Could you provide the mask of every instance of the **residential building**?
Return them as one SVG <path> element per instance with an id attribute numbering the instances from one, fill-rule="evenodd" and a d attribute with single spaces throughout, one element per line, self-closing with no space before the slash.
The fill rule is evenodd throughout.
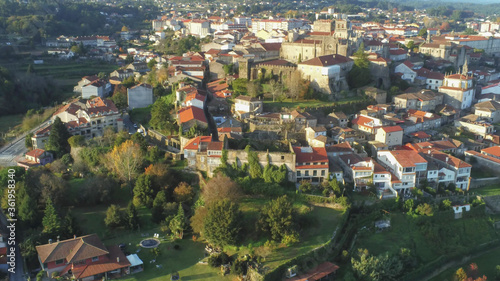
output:
<path id="1" fill-rule="evenodd" d="M 379 151 L 377 154 L 377 161 L 381 164 L 397 177 L 401 184 L 400 186 L 395 186 L 394 189 L 400 194 L 405 194 L 409 192 L 411 188 L 418 186 L 420 177 L 427 175 L 427 161 L 415 151 L 411 150 L 396 150 L 392 151 Z"/>
<path id="2" fill-rule="evenodd" d="M 361 114 L 352 120 L 352 128 L 370 134 L 375 134 L 378 128 L 382 127 L 384 125 L 381 119 L 376 118 Z"/>
<path id="3" fill-rule="evenodd" d="M 91 75 L 93 76 L 84 76 L 77 84 L 77 86 L 75 86 L 73 91 L 78 93 L 82 93 L 82 87 L 100 79 L 100 78 L 95 75 Z"/>
<path id="4" fill-rule="evenodd" d="M 281 118 L 282 122 L 287 122 L 293 120 L 295 123 L 297 128 L 304 127 L 316 127 L 318 121 L 316 117 L 312 115 L 307 112 L 300 112 L 296 110 L 295 110 L 290 113 L 291 114 L 284 115 L 283 114 Z"/>
<path id="5" fill-rule="evenodd" d="M 182 151 L 184 155 L 184 159 L 186 159 L 188 167 L 195 168 L 197 167 L 197 158 L 196 156 L 198 152 L 206 152 L 207 145 L 212 141 L 212 137 L 210 136 L 198 136 L 188 141 L 186 145 L 182 147 Z"/>
<path id="6" fill-rule="evenodd" d="M 90 100 L 76 100 L 60 108 L 53 114 L 52 119 L 53 121 L 58 116 L 66 126 L 71 135 L 81 135 L 87 138 L 92 138 L 98 136 L 102 136 L 105 127 L 110 126 L 119 131 L 123 129 L 123 121 L 120 113 L 112 101 L 98 97 Z"/>
<path id="7" fill-rule="evenodd" d="M 438 173 L 437 184 L 442 183 L 448 185 L 451 183 L 455 184 L 457 187 L 463 190 L 469 190 L 470 176 L 472 165 L 460 159 L 448 154 L 437 151 L 430 151 L 426 154 L 422 153 L 421 155 L 430 163 L 431 161 L 437 167 Z M 448 171 L 443 170 L 443 168 L 447 169 Z"/>
<path id="8" fill-rule="evenodd" d="M 323 138 L 327 138 L 327 131 L 325 127 L 308 127 L 305 129 L 306 133 L 306 140 L 309 144 L 310 146 L 315 147 L 325 147 L 324 143 L 321 141 L 324 141 Z"/>
<path id="9" fill-rule="evenodd" d="M 344 90 L 348 90 L 347 77 L 348 72 L 352 69 L 354 62 L 352 59 L 341 55 L 335 54 L 337 55 L 326 55 L 317 57 L 298 63 L 297 69 L 301 72 L 302 77 L 307 80 L 311 81 L 311 86 L 318 91 L 326 94 L 330 94 Z"/>
<path id="10" fill-rule="evenodd" d="M 432 91 L 428 90 L 418 90 L 401 94 L 394 97 L 395 109 L 410 109 L 426 111 L 431 111 L 435 110 L 437 106 L 443 104 L 444 95 L 441 93 L 436 93 Z"/>
<path id="11" fill-rule="evenodd" d="M 96 234 L 92 234 L 65 240 L 52 242 L 51 238 L 47 244 L 36 246 L 38 257 L 42 270 L 47 272 L 47 276 L 51 277 L 55 273 L 62 278 L 66 277 L 77 281 L 108 279 L 120 277 L 129 273 L 131 264 L 119 247 L 115 245 L 106 247 Z"/>
<path id="12" fill-rule="evenodd" d="M 84 99 L 89 99 L 92 97 L 98 97 L 103 98 L 107 96 L 111 91 L 111 84 L 101 79 L 97 79 L 99 80 L 95 80 L 90 83 L 83 86 L 82 87 L 82 93 L 81 97 Z"/>
<path id="13" fill-rule="evenodd" d="M 500 146 L 493 146 L 481 150 L 481 154 L 495 158 L 500 160 Z"/>
<path id="14" fill-rule="evenodd" d="M 473 114 L 469 114 L 455 121 L 455 127 L 472 133 L 483 137 L 494 132 L 494 126 L 487 120 L 483 119 L 478 116 Z"/>
<path id="15" fill-rule="evenodd" d="M 195 106 L 189 106 L 184 108 L 183 108 L 178 111 L 178 122 L 181 127 L 183 132 L 187 131 L 191 128 L 195 126 L 201 129 L 208 127 L 208 123 L 205 116 L 204 110 Z"/>
<path id="16" fill-rule="evenodd" d="M 190 34 L 197 37 L 204 38 L 210 33 L 210 22 L 205 20 L 195 19 L 189 22 L 187 26 Z"/>
<path id="17" fill-rule="evenodd" d="M 403 137 L 403 129 L 399 126 L 383 126 L 378 129 L 375 135 L 375 140 L 385 144 L 390 147 L 400 145 L 402 145 Z"/>
<path id="18" fill-rule="evenodd" d="M 442 119 L 439 115 L 428 112 L 417 110 L 409 109 L 404 119 L 405 123 L 401 125 L 404 129 L 404 133 L 407 134 L 423 130 L 428 130 L 440 128 L 442 123 Z"/>
<path id="19" fill-rule="evenodd" d="M 296 176 L 296 182 L 299 182 L 303 180 L 311 181 L 313 183 L 319 183 L 323 181 L 329 179 L 329 161 L 325 147 L 297 147 L 293 146 L 292 149 L 296 156 L 295 168 Z"/>
<path id="20" fill-rule="evenodd" d="M 148 84 L 142 83 L 127 89 L 128 108 L 131 110 L 137 108 L 143 108 L 153 104 L 153 87 Z"/>
<path id="21" fill-rule="evenodd" d="M 437 151 L 450 154 L 451 153 L 457 155 L 461 155 L 465 152 L 465 147 L 463 143 L 457 140 L 453 139 L 444 139 L 442 140 L 430 141 L 426 141 L 417 143 L 407 144 L 406 147 L 410 148 L 418 152 L 425 153 L 429 153 L 429 151 Z"/>
<path id="22" fill-rule="evenodd" d="M 119 78 L 119 80 L 123 81 L 123 80 L 128 78 L 132 76 L 134 76 L 134 71 L 131 69 L 119 69 L 110 73 L 110 79 L 111 77 L 115 77 Z"/>
<path id="23" fill-rule="evenodd" d="M 25 159 L 21 160 L 17 162 L 17 165 L 26 169 L 27 170 L 30 168 L 38 166 L 42 166 L 46 164 L 51 163 L 53 160 L 53 155 L 49 152 L 42 149 L 37 148 L 30 151 L 25 154 Z"/>
<path id="24" fill-rule="evenodd" d="M 500 148 L 500 147 L 496 146 L 494 151 L 489 150 L 485 151 L 482 148 L 481 153 L 473 150 L 466 151 L 465 154 L 464 152 L 466 161 L 470 161 L 472 158 L 475 159 L 477 164 L 474 164 L 479 166 L 483 169 L 487 169 L 496 172 L 500 170 L 500 160 L 497 156 L 496 158 L 497 153 L 496 153 Z M 489 147 L 492 148 L 494 147 Z"/>
<path id="25" fill-rule="evenodd" d="M 335 144 L 325 147 L 330 163 L 332 163 L 338 159 L 341 155 L 352 154 L 354 153 L 354 150 L 349 143 L 350 142 L 345 142 L 341 143 Z"/>
<path id="26" fill-rule="evenodd" d="M 235 109 L 234 109 L 236 116 L 243 119 L 259 113 L 262 113 L 263 109 L 263 101 L 259 99 L 247 96 L 239 95 L 235 100 Z"/>
<path id="27" fill-rule="evenodd" d="M 49 137 L 51 126 L 52 125 L 49 125 L 45 127 L 40 129 L 33 134 L 31 139 L 32 141 L 32 145 L 33 149 L 43 149 L 45 148 L 45 144 Z"/>
<path id="28" fill-rule="evenodd" d="M 483 118 L 488 119 L 489 122 L 494 123 L 499 123 L 500 121 L 500 103 L 496 101 L 492 100 L 488 101 L 485 101 L 474 105 L 474 114 Z"/>
<path id="29" fill-rule="evenodd" d="M 281 29 L 286 31 L 291 30 L 297 28 L 301 28 L 306 22 L 302 20 L 292 19 L 252 19 L 252 23 L 251 25 L 253 34 L 257 34 L 259 30 L 265 30 L 270 32 L 273 30 Z"/>

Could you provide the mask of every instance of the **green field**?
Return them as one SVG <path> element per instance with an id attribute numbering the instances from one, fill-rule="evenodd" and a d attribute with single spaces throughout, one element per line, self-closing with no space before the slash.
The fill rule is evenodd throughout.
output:
<path id="1" fill-rule="evenodd" d="M 130 117 L 133 122 L 138 123 L 142 125 L 147 128 L 150 120 L 151 118 L 151 112 L 152 106 L 149 106 L 145 108 L 137 108 L 130 111 Z"/>
<path id="2" fill-rule="evenodd" d="M 476 263 L 478 267 L 478 271 L 482 277 L 483 274 L 490 280 L 496 280 L 495 277 L 496 271 L 495 267 L 500 264 L 500 248 L 496 248 L 478 257 L 473 259 L 466 263 L 456 267 L 453 267 L 443 272 L 430 281 L 453 281 L 455 272 L 461 267 L 467 271 L 467 267 L 472 263 Z"/>
<path id="3" fill-rule="evenodd" d="M 480 195 L 487 196 L 500 195 L 500 185 L 489 185 L 489 186 L 472 189 L 470 190 L 473 192 Z"/>

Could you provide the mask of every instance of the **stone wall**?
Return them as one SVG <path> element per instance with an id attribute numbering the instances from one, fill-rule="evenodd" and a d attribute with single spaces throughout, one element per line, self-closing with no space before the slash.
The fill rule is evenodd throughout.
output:
<path id="1" fill-rule="evenodd" d="M 296 154 L 289 152 L 271 152 L 257 151 L 259 162 L 263 168 L 269 163 L 278 166 L 278 167 L 284 164 L 286 165 L 288 172 L 288 180 L 294 182 L 295 182 L 295 166 Z M 243 150 L 228 150 L 228 158 L 227 162 L 231 165 L 236 162 L 241 167 L 244 163 L 248 163 L 248 153 Z"/>

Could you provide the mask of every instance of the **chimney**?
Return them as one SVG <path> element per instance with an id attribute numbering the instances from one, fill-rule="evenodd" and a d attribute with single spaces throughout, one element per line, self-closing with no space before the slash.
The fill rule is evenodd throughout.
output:
<path id="1" fill-rule="evenodd" d="M 52 244 L 52 239 L 49 239 L 48 242 L 50 244 Z"/>

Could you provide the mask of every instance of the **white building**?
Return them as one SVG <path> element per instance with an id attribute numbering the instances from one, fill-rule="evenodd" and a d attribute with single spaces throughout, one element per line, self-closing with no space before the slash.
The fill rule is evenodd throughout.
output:
<path id="1" fill-rule="evenodd" d="M 141 83 L 141 84 L 132 87 L 127 90 L 127 94 L 128 106 L 129 110 L 136 108 L 143 108 L 153 104 L 153 87 L 148 84 Z"/>
<path id="2" fill-rule="evenodd" d="M 444 103 L 452 106 L 456 108 L 461 110 L 466 109 L 471 107 L 475 94 L 475 89 L 473 83 L 473 77 L 468 75 L 458 74 L 452 74 L 454 75 L 449 75 L 444 78 L 443 86 L 439 87 L 439 92 L 444 93 Z"/>
<path id="3" fill-rule="evenodd" d="M 377 155 L 377 159 L 382 165 L 388 169 L 401 181 L 401 185 L 393 189 L 400 193 L 405 194 L 409 192 L 411 188 L 415 187 L 419 184 L 418 180 L 421 175 L 427 174 L 427 161 L 415 151 L 409 150 L 401 150 L 389 151 L 383 150 L 385 151 L 378 151 Z"/>

